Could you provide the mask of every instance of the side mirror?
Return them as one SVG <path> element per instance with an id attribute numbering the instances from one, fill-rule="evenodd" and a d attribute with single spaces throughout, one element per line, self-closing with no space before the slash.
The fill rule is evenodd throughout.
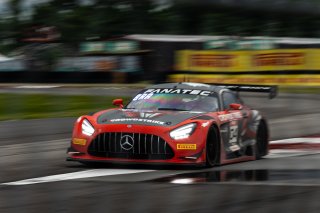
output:
<path id="1" fill-rule="evenodd" d="M 240 104 L 236 103 L 233 103 L 229 105 L 230 109 L 235 110 L 240 110 L 244 107 Z"/>
<path id="2" fill-rule="evenodd" d="M 114 106 L 119 106 L 117 107 L 123 108 L 123 100 L 121 99 L 114 99 L 112 103 Z"/>

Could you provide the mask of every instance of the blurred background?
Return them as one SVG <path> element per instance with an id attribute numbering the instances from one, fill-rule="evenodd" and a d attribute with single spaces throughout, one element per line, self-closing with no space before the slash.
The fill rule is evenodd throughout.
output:
<path id="1" fill-rule="evenodd" d="M 183 173 L 183 168 L 156 167 L 156 171 L 142 174 L 95 178 L 19 187 L 0 186 L 0 212 L 36 212 L 98 212 L 162 212 L 207 212 L 217 211 L 228 212 L 270 212 L 275 209 L 285 212 L 319 212 L 319 179 L 320 175 L 319 150 L 320 82 L 320 0 L 0 0 L 0 183 L 61 174 L 71 177 L 70 172 L 86 171 L 87 167 L 65 161 L 74 123 L 78 117 L 111 107 L 113 98 L 123 98 L 125 103 L 142 88 L 154 83 L 187 81 L 193 82 L 264 85 L 278 85 L 280 91 L 277 98 L 270 100 L 266 94 L 240 93 L 246 104 L 261 111 L 268 119 L 270 128 L 270 140 L 302 141 L 308 152 L 300 152 L 284 145 L 284 151 L 273 152 L 268 158 L 259 161 L 216 167 L 211 170 L 240 170 L 230 176 L 235 182 L 231 184 L 195 184 L 182 186 L 154 183 L 148 180 Z M 263 179 L 265 185 L 260 182 L 233 184 L 239 179 L 253 179 L 254 175 Z M 111 165 L 107 168 L 141 169 L 146 167 L 121 167 Z M 203 173 L 209 178 L 220 177 L 220 173 Z"/>
<path id="2" fill-rule="evenodd" d="M 180 81 L 268 84 L 299 86 L 303 85 L 316 86 L 320 85 L 320 64 L 317 59 L 320 53 L 320 1 L 316 0 L 201 0 L 197 1 L 187 0 L 96 0 L 1 0 L 0 8 L 0 82 L 59 83 L 122 83 Z"/>

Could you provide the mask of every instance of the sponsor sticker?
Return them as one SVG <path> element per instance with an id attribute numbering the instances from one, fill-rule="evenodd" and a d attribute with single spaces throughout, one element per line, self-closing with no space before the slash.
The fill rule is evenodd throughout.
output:
<path id="1" fill-rule="evenodd" d="M 260 54 L 256 54 L 253 58 L 253 64 L 256 66 L 285 66 L 304 65 L 305 63 L 305 53 L 299 52 L 294 52 L 290 53 L 286 52 L 280 52 L 278 53 L 272 53 L 266 54 L 268 53 Z"/>
<path id="2" fill-rule="evenodd" d="M 209 125 L 209 121 L 206 122 L 201 124 L 202 127 L 207 127 Z"/>
<path id="3" fill-rule="evenodd" d="M 233 152 L 240 150 L 240 147 L 237 145 L 233 145 L 228 148 Z"/>
<path id="4" fill-rule="evenodd" d="M 149 89 L 144 92 L 146 94 L 179 94 L 187 94 L 194 95 L 207 96 L 211 95 L 213 93 L 212 91 L 202 90 L 184 89 Z"/>
<path id="5" fill-rule="evenodd" d="M 177 149 L 180 150 L 196 150 L 196 144 L 177 144 Z"/>
<path id="6" fill-rule="evenodd" d="M 86 145 L 86 139 L 74 138 L 73 138 L 72 142 L 74 143 L 72 144 L 84 146 Z"/>
<path id="7" fill-rule="evenodd" d="M 119 119 L 111 119 L 110 122 L 140 122 L 154 124 L 165 125 L 165 122 L 160 121 L 156 120 L 153 120 L 141 118 L 121 118 Z"/>
<path id="8" fill-rule="evenodd" d="M 196 67 L 219 67 L 217 68 L 224 67 L 231 67 L 236 66 L 236 64 L 235 60 L 237 56 L 236 55 L 226 54 L 193 54 L 195 55 L 190 55 L 189 59 L 190 63 L 191 66 Z"/>
<path id="9" fill-rule="evenodd" d="M 240 112 L 236 112 L 234 113 L 219 115 L 218 117 L 220 121 L 225 121 L 234 119 L 238 119 L 242 118 L 242 114 Z"/>

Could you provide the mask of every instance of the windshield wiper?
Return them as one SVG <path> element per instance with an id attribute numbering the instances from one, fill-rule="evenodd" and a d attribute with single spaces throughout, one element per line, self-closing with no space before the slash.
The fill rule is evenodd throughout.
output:
<path id="1" fill-rule="evenodd" d="M 176 108 L 158 108 L 158 110 L 166 110 L 179 111 L 188 111 L 190 110 Z"/>

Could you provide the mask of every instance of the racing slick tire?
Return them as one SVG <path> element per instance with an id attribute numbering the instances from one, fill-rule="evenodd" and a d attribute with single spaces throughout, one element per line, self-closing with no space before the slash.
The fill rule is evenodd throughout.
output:
<path id="1" fill-rule="evenodd" d="M 209 130 L 206 143 L 206 167 L 211 167 L 216 166 L 220 164 L 220 139 L 217 128 L 213 126 L 209 128 Z"/>
<path id="2" fill-rule="evenodd" d="M 268 147 L 269 143 L 268 138 L 269 138 L 268 134 L 268 130 L 266 122 L 267 121 L 261 120 L 258 126 L 256 140 L 257 141 L 255 147 L 255 155 L 256 159 L 260 159 L 264 156 L 267 155 L 268 151 Z"/>

